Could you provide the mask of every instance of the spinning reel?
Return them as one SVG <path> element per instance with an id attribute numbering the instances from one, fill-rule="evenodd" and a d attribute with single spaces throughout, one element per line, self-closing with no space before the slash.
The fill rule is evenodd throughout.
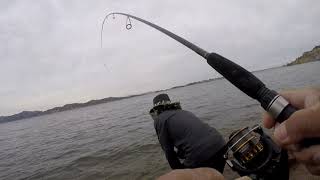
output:
<path id="1" fill-rule="evenodd" d="M 254 179 L 288 179 L 289 174 L 288 169 L 288 157 L 286 152 L 276 145 L 273 141 L 268 135 L 264 133 L 263 129 L 258 125 L 256 125 L 251 128 L 247 127 L 235 131 L 229 136 L 229 140 L 227 143 L 224 158 L 227 159 L 227 164 L 235 171 L 241 176 L 248 176 Z M 230 158 L 230 154 L 232 155 Z"/>

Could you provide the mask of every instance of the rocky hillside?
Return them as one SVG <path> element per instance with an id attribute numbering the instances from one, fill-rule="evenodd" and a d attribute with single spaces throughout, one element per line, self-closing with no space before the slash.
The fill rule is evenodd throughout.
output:
<path id="1" fill-rule="evenodd" d="M 289 65 L 287 66 L 293 65 L 305 63 L 310 62 L 316 61 L 320 61 L 320 46 L 317 46 L 315 47 L 310 51 L 303 53 L 303 55 L 299 57 L 295 60 L 292 62 L 286 65 Z"/>

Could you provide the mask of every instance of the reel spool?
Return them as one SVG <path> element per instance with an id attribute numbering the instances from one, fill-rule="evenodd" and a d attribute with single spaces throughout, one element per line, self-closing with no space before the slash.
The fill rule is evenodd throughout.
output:
<path id="1" fill-rule="evenodd" d="M 260 134 L 254 132 L 257 128 L 258 130 L 259 126 L 257 126 L 249 130 L 249 126 L 241 129 L 234 132 L 230 135 L 228 143 L 227 142 L 228 149 L 227 153 L 232 150 L 234 158 L 238 160 L 239 163 L 243 166 L 248 168 L 254 166 L 251 164 L 257 164 L 256 160 L 260 162 L 258 164 L 264 163 L 259 161 L 261 161 L 261 159 L 257 159 L 264 149 L 264 147 L 260 139 Z"/>
<path id="2" fill-rule="evenodd" d="M 244 175 L 249 176 L 253 179 L 271 179 L 275 178 L 288 179 L 288 174 L 287 153 L 275 144 L 269 136 L 264 133 L 262 127 L 258 125 L 256 125 L 251 128 L 247 127 L 235 131 L 229 136 L 229 140 L 227 143 L 227 150 L 224 156 L 227 160 L 227 164 L 235 171 L 237 171 L 239 175 L 244 176 Z M 231 158 L 230 158 L 229 154 L 232 154 Z"/>

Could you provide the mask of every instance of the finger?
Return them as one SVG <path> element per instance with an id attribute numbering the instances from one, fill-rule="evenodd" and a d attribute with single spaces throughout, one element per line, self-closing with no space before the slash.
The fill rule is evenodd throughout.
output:
<path id="1" fill-rule="evenodd" d="M 305 107 L 309 107 L 317 103 L 318 102 L 320 102 L 320 89 L 312 88 L 308 88 L 300 90 L 296 90 L 284 91 L 279 94 L 281 95 L 286 99 L 295 107 L 299 109 L 301 109 Z M 274 127 L 275 120 L 267 113 L 264 113 L 263 116 L 263 121 L 264 127 L 268 128 L 269 129 L 273 127 Z"/>
<path id="2" fill-rule="evenodd" d="M 224 178 L 222 174 L 216 170 L 212 168 L 197 168 L 193 170 L 196 175 L 197 179 L 202 180 L 224 180 Z"/>
<path id="3" fill-rule="evenodd" d="M 286 145 L 282 147 L 287 150 L 291 153 L 297 152 L 302 150 L 301 149 L 300 145 L 296 144 L 289 144 L 291 145 Z"/>
<path id="4" fill-rule="evenodd" d="M 305 108 L 304 107 L 304 102 L 305 98 L 309 93 L 309 91 L 305 90 L 292 90 L 288 91 L 280 92 L 279 94 L 285 98 L 286 100 L 290 102 L 290 104 L 299 109 Z"/>
<path id="5" fill-rule="evenodd" d="M 158 180 L 200 180 L 224 180 L 224 178 L 222 174 L 216 170 L 211 168 L 199 168 L 195 169 L 184 169 L 174 170 L 164 175 L 159 177 Z"/>
<path id="6" fill-rule="evenodd" d="M 317 104 L 311 108 L 305 109 L 300 110 L 291 115 L 289 119 L 282 123 L 276 128 L 274 133 L 275 139 L 283 145 L 292 144 L 296 144 L 301 140 L 305 138 L 312 137 L 320 137 L 320 119 L 319 121 L 320 113 L 320 104 Z"/>
<path id="7" fill-rule="evenodd" d="M 181 180 L 183 179 L 188 180 L 192 180 L 192 176 L 189 172 L 189 170 L 185 171 L 187 170 L 174 170 L 164 175 L 160 176 L 157 180 Z"/>
<path id="8" fill-rule="evenodd" d="M 304 103 L 305 108 L 314 106 L 316 104 L 320 102 L 320 94 L 313 94 L 306 96 L 305 101 L 305 105 Z"/>
<path id="9" fill-rule="evenodd" d="M 273 127 L 274 127 L 275 123 L 275 120 L 266 112 L 264 112 L 263 115 L 263 121 L 264 127 L 268 128 L 269 129 Z"/>
<path id="10" fill-rule="evenodd" d="M 317 146 L 312 146 L 309 148 L 301 149 L 303 150 L 299 151 L 293 152 L 293 154 L 297 161 L 301 162 L 302 163 L 306 163 L 312 165 L 320 165 L 320 145 L 315 145 Z"/>
<path id="11" fill-rule="evenodd" d="M 287 100 L 295 107 L 299 109 L 301 109 L 305 107 L 305 100 L 307 96 L 316 96 L 320 97 L 320 90 L 315 88 L 304 88 L 306 89 L 298 90 L 283 91 L 279 93 L 282 96 Z"/>
<path id="12" fill-rule="evenodd" d="M 320 166 L 318 165 L 314 165 L 306 164 L 306 167 L 311 174 L 316 175 L 320 175 Z"/>

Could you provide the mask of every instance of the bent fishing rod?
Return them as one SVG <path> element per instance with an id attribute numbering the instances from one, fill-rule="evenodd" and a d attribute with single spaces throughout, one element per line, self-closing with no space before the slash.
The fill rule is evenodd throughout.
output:
<path id="1" fill-rule="evenodd" d="M 106 21 L 112 15 L 114 20 L 115 15 L 122 15 L 127 17 L 126 25 L 126 29 L 131 30 L 132 26 L 130 18 L 134 19 L 152 27 L 179 42 L 207 60 L 208 64 L 219 73 L 235 86 L 250 97 L 256 100 L 261 104 L 262 108 L 266 110 L 277 122 L 281 123 L 290 117 L 297 109 L 294 107 L 285 99 L 275 91 L 267 88 L 265 84 L 254 75 L 239 65 L 224 57 L 214 52 L 210 53 L 204 50 L 196 45 L 177 35 L 155 24 L 135 16 L 129 14 L 118 12 L 113 12 L 106 15 L 103 21 L 101 29 L 101 47 L 103 40 L 103 28 Z M 301 141 L 301 147 L 308 147 L 312 145 L 320 144 L 320 138 L 309 138 Z"/>

